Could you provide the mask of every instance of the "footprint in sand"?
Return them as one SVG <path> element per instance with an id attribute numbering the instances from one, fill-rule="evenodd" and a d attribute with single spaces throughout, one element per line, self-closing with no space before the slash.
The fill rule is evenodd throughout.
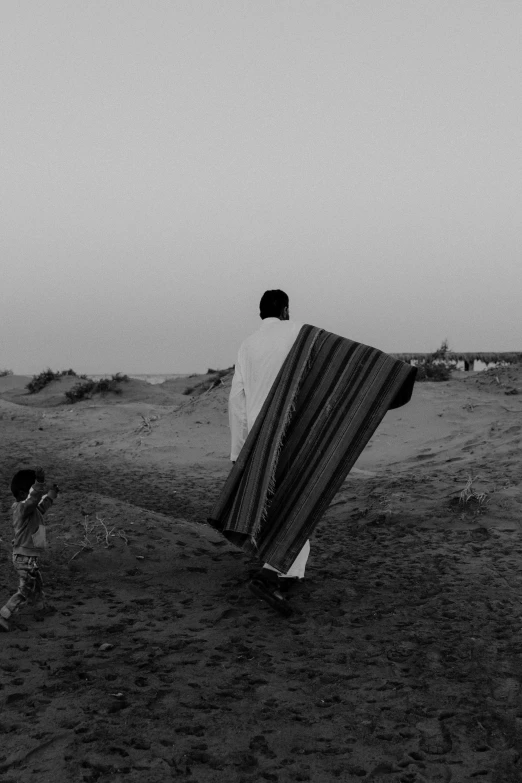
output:
<path id="1" fill-rule="evenodd" d="M 435 649 L 431 649 L 426 651 L 426 663 L 428 668 L 433 672 L 440 671 L 442 668 L 442 657 L 441 652 Z"/>
<path id="2" fill-rule="evenodd" d="M 392 661 L 398 663 L 408 660 L 412 655 L 415 650 L 415 645 L 411 643 L 404 642 L 396 645 L 392 648 L 387 651 L 387 658 Z"/>
<path id="3" fill-rule="evenodd" d="M 404 773 L 399 777 L 394 779 L 399 783 L 428 783 L 428 779 L 422 775 L 417 771 L 409 771 Z M 382 777 L 383 783 L 384 783 L 384 779 Z"/>
<path id="4" fill-rule="evenodd" d="M 520 691 L 520 686 L 517 680 L 511 678 L 507 678 L 502 680 L 493 680 L 492 695 L 495 700 L 511 703 L 517 700 L 518 695 Z"/>
<path id="5" fill-rule="evenodd" d="M 452 741 L 449 732 L 442 722 L 438 720 L 430 720 L 425 722 L 417 724 L 416 728 L 420 731 L 421 735 L 419 746 L 421 750 L 429 754 L 436 755 L 442 755 L 452 751 Z"/>

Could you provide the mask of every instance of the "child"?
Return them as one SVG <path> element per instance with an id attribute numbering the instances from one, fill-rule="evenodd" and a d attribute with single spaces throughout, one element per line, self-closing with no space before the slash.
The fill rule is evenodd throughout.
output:
<path id="1" fill-rule="evenodd" d="M 43 583 L 38 565 L 38 557 L 46 546 L 45 528 L 43 524 L 43 515 L 52 504 L 60 491 L 55 483 L 45 495 L 44 484 L 45 476 L 42 468 L 37 466 L 36 470 L 20 470 L 14 476 L 11 483 L 11 490 L 16 500 L 12 507 L 14 532 L 12 561 L 20 579 L 17 591 L 0 610 L 0 631 L 9 631 L 9 617 L 28 601 L 33 604 L 42 603 L 44 598 Z"/>

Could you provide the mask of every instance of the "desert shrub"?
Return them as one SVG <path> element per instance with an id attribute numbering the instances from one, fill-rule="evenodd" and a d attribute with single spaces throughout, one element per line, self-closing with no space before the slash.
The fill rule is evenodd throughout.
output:
<path id="1" fill-rule="evenodd" d="M 208 368 L 206 374 L 209 375 L 216 375 L 220 377 L 221 377 L 231 372 L 234 368 L 234 366 L 224 369 L 216 369 Z M 193 375 L 192 375 L 188 377 L 198 377 Z"/>
<path id="2" fill-rule="evenodd" d="M 0 369 L 0 377 L 4 377 L 8 376 L 13 375 L 13 371 L 8 369 Z"/>
<path id="3" fill-rule="evenodd" d="M 439 360 L 446 361 L 450 350 L 447 338 L 441 343 L 441 346 L 431 354 L 431 360 Z"/>
<path id="4" fill-rule="evenodd" d="M 73 403 L 83 399 L 90 398 L 94 392 L 97 383 L 89 378 L 82 383 L 78 383 L 65 393 L 65 397 L 67 401 Z"/>
<path id="5" fill-rule="evenodd" d="M 419 381 L 432 381 L 436 382 L 449 380 L 451 376 L 451 369 L 442 364 L 436 364 L 427 360 L 418 366 L 416 380 Z"/>
<path id="6" fill-rule="evenodd" d="M 121 394 L 122 390 L 116 381 L 111 378 L 103 378 L 95 383 L 94 393 L 104 393 L 113 392 L 117 394 Z"/>
<path id="7" fill-rule="evenodd" d="M 87 379 L 82 383 L 78 383 L 65 393 L 65 397 L 68 402 L 74 403 L 84 399 L 88 399 L 97 393 L 108 393 L 121 394 L 122 390 L 120 384 L 129 380 L 128 376 L 118 373 L 110 378 L 103 378 L 97 381 L 91 379 Z"/>
<path id="8" fill-rule="evenodd" d="M 49 367 L 47 370 L 43 371 L 37 375 L 34 375 L 31 381 L 25 386 L 31 394 L 39 392 L 50 383 L 60 377 L 60 372 L 53 372 Z"/>
<path id="9" fill-rule="evenodd" d="M 423 361 L 417 365 L 417 381 L 430 381 L 437 382 L 448 381 L 451 377 L 451 371 L 457 367 L 456 361 L 449 358 L 448 354 L 450 350 L 447 339 L 445 339 L 439 348 L 431 354 Z"/>
<path id="10" fill-rule="evenodd" d="M 49 368 L 37 375 L 34 375 L 31 381 L 26 386 L 30 393 L 35 393 L 42 390 L 46 386 L 53 381 L 63 377 L 69 376 L 78 377 L 76 372 L 71 369 L 54 372 Z M 87 376 L 78 376 L 84 378 Z"/>

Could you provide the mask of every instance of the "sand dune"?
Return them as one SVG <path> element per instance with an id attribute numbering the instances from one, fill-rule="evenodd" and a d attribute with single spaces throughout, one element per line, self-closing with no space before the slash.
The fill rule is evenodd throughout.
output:
<path id="1" fill-rule="evenodd" d="M 122 385 L 122 395 L 99 395 L 74 405 L 65 403 L 63 393 L 76 379 L 63 378 L 35 396 L 25 394 L 25 377 L 0 378 L 1 496 L 0 588 L 5 598 L 16 587 L 8 565 L 10 532 L 8 482 L 14 469 L 41 462 L 64 491 L 47 516 L 51 546 L 42 564 L 54 613 L 45 617 L 21 613 L 11 634 L 0 637 L 0 770 L 5 780 L 69 782 L 73 780 L 235 782 L 365 780 L 407 783 L 422 781 L 520 781 L 520 740 L 520 569 L 522 385 L 522 367 L 513 367 L 485 373 L 456 373 L 450 383 L 418 384 L 410 405 L 388 413 L 315 532 L 307 578 L 290 599 L 302 613 L 286 621 L 248 593 L 245 582 L 254 565 L 203 523 L 229 469 L 227 404 L 230 376 L 200 396 L 182 395 L 187 378 L 152 386 L 136 379 Z"/>

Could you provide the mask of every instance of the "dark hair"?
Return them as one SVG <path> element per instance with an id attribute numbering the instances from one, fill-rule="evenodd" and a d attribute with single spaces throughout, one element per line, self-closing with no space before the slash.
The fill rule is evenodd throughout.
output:
<path id="1" fill-rule="evenodd" d="M 21 492 L 28 493 L 36 480 L 36 474 L 34 470 L 28 469 L 24 469 L 19 471 L 13 476 L 10 487 L 13 494 L 17 499 Z"/>
<path id="2" fill-rule="evenodd" d="M 260 301 L 260 313 L 261 319 L 269 317 L 274 317 L 279 318 L 284 308 L 289 306 L 289 299 L 287 294 L 281 290 L 269 290 L 264 293 Z"/>

